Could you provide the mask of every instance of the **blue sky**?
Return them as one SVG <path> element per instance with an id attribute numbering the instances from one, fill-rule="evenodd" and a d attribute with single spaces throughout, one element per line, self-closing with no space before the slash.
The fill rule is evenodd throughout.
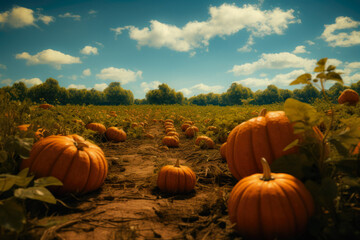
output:
<path id="1" fill-rule="evenodd" d="M 270 84 L 274 84 L 278 87 L 291 89 L 289 83 L 304 72 L 311 73 L 317 60 L 327 56 L 330 64 L 336 65 L 341 72 L 346 85 L 360 81 L 360 0 L 276 0 L 198 1 L 117 0 L 90 1 L 80 0 L 34 0 L 32 1 L 0 1 L 0 87 L 11 85 L 18 81 L 23 81 L 29 87 L 43 82 L 50 77 L 57 79 L 63 88 L 82 88 L 102 90 L 111 82 L 119 81 L 123 88 L 131 90 L 136 98 L 143 99 L 148 90 L 157 88 L 158 84 L 165 83 L 177 91 L 181 91 L 187 97 L 210 92 L 221 93 L 226 91 L 234 81 L 255 90 L 266 88 Z"/>

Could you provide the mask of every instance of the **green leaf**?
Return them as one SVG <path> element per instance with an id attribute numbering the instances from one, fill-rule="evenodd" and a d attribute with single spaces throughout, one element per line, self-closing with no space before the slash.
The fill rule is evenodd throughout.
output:
<path id="1" fill-rule="evenodd" d="M 321 79 L 326 78 L 326 74 L 322 72 L 318 74 L 317 74 L 316 78 L 317 78 Z"/>
<path id="2" fill-rule="evenodd" d="M 331 137 L 330 138 L 330 142 L 338 145 L 340 144 L 346 149 L 347 153 L 349 153 L 349 149 L 358 144 L 360 140 L 360 118 L 349 118 L 347 119 L 340 119 L 341 123 L 345 126 L 342 128 L 344 129 L 339 132 L 333 133 Z M 344 151 L 340 152 L 341 153 Z"/>
<path id="3" fill-rule="evenodd" d="M 34 187 L 38 187 L 55 186 L 62 186 L 63 184 L 60 180 L 52 176 L 48 176 L 50 177 L 46 177 L 40 178 L 34 181 Z"/>
<path id="4" fill-rule="evenodd" d="M 330 65 L 328 66 L 326 71 L 332 71 L 336 69 L 336 66 L 332 65 Z"/>
<path id="5" fill-rule="evenodd" d="M 282 150 L 285 151 L 286 151 L 298 145 L 299 141 L 299 139 L 297 139 L 295 140 L 288 145 Z"/>
<path id="6" fill-rule="evenodd" d="M 310 84 L 311 78 L 312 78 L 311 74 L 307 73 L 300 75 L 299 77 L 290 83 L 290 85 L 305 84 Z"/>
<path id="7" fill-rule="evenodd" d="M 3 150 L 1 150 L 0 153 L 0 163 L 3 163 L 7 160 L 8 156 L 7 152 Z"/>
<path id="8" fill-rule="evenodd" d="M 334 72 L 330 72 L 326 74 L 326 81 L 329 80 L 333 80 L 341 83 L 342 85 L 343 83 L 343 82 L 342 78 L 339 73 Z"/>
<path id="9" fill-rule="evenodd" d="M 24 224 L 26 223 L 25 212 L 21 204 L 13 197 L 0 201 L 0 226 L 2 226 L 7 229 L 18 232 L 22 232 Z"/>
<path id="10" fill-rule="evenodd" d="M 20 138 L 16 136 L 11 136 L 7 138 L 5 142 L 5 149 L 9 150 L 7 151 L 16 153 L 22 158 L 28 158 L 33 144 L 34 140 L 33 138 Z"/>
<path id="11" fill-rule="evenodd" d="M 17 174 L 17 176 L 26 178 L 28 176 L 29 168 L 26 168 L 22 170 Z"/>
<path id="12" fill-rule="evenodd" d="M 54 204 L 56 204 L 56 200 L 54 196 L 51 193 L 51 192 L 44 187 L 30 187 L 28 188 L 20 188 L 15 190 L 14 192 L 14 196 L 20 198 L 20 199 L 24 199 L 28 198 L 31 199 L 38 200 L 49 203 Z"/>
<path id="13" fill-rule="evenodd" d="M 292 98 L 288 98 L 285 102 L 284 106 L 284 110 L 286 114 L 290 121 L 295 123 L 294 126 L 295 133 L 299 133 L 310 129 L 314 126 L 317 126 L 322 120 L 322 116 L 317 112 L 315 108 L 314 108 L 309 104 L 301 102 Z"/>
<path id="14" fill-rule="evenodd" d="M 323 72 L 325 69 L 325 65 L 327 61 L 327 58 L 322 58 L 324 59 L 320 59 L 317 63 L 317 65 L 319 66 L 315 67 L 314 72 Z"/>
<path id="15" fill-rule="evenodd" d="M 4 192 L 7 191 L 12 188 L 15 184 L 17 180 L 17 176 L 15 176 L 7 174 L 1 174 L 0 177 L 0 192 Z"/>

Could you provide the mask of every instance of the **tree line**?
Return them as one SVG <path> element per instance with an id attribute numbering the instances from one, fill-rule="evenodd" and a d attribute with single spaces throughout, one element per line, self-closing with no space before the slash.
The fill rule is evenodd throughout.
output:
<path id="1" fill-rule="evenodd" d="M 56 79 L 49 78 L 43 83 L 29 88 L 22 82 L 15 83 L 11 86 L 2 87 L 1 91 L 9 94 L 12 100 L 21 100 L 29 99 L 33 102 L 38 103 L 60 104 L 99 105 L 120 105 L 143 104 L 191 104 L 204 106 L 207 105 L 217 105 L 222 106 L 247 104 L 260 105 L 283 102 L 288 98 L 294 98 L 303 102 L 311 103 L 322 96 L 321 92 L 312 85 L 307 85 L 300 89 L 296 89 L 292 91 L 287 89 L 280 89 L 274 85 L 269 85 L 265 90 L 258 90 L 254 92 L 249 88 L 237 83 L 232 83 L 226 92 L 220 94 L 214 93 L 201 94 L 188 98 L 184 97 L 183 92 L 177 92 L 164 83 L 158 86 L 158 89 L 148 91 L 144 99 L 135 99 L 133 94 L 130 90 L 122 89 L 120 82 L 112 82 L 103 91 L 83 89 L 76 89 L 72 88 L 68 89 L 61 87 Z M 336 83 L 327 90 L 327 95 L 335 102 L 343 90 L 349 88 L 339 83 Z M 350 88 L 359 93 L 360 93 L 360 80 L 356 83 L 351 84 Z"/>

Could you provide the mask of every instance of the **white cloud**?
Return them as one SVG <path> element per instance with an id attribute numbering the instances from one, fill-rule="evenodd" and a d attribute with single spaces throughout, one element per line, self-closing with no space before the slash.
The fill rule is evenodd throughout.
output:
<path id="1" fill-rule="evenodd" d="M 2 69 L 6 70 L 7 68 L 7 66 L 3 64 L 0 64 L 0 69 Z"/>
<path id="2" fill-rule="evenodd" d="M 76 75 L 72 75 L 68 78 L 74 81 L 76 81 L 78 78 L 78 76 Z"/>
<path id="3" fill-rule="evenodd" d="M 31 55 L 27 52 L 19 53 L 21 54 L 16 54 L 16 59 L 23 59 L 27 60 L 27 65 L 46 64 L 51 65 L 57 69 L 61 69 L 62 64 L 68 64 L 81 63 L 80 59 L 79 57 L 75 57 L 62 53 L 62 52 L 50 49 L 48 49 L 40 52 L 34 55 Z"/>
<path id="4" fill-rule="evenodd" d="M 14 6 L 11 10 L 0 13 L 0 24 L 14 28 L 20 28 L 28 26 L 36 26 L 35 22 L 39 20 L 46 24 L 49 24 L 50 22 L 54 21 L 54 18 L 50 16 L 47 16 L 39 14 L 39 16 L 38 17 L 34 16 L 34 11 L 31 9 L 26 8 L 18 6 Z"/>
<path id="5" fill-rule="evenodd" d="M 94 87 L 95 90 L 102 91 L 109 86 L 105 83 L 100 83 L 102 84 L 95 84 Z"/>
<path id="6" fill-rule="evenodd" d="M 27 87 L 31 87 L 35 85 L 38 85 L 43 83 L 39 78 L 35 78 L 27 79 L 23 78 L 16 81 L 17 82 L 24 82 Z"/>
<path id="7" fill-rule="evenodd" d="M 93 10 L 89 10 L 88 14 L 93 15 L 97 13 L 97 11 Z"/>
<path id="8" fill-rule="evenodd" d="M 129 27 L 131 26 L 128 26 L 124 27 L 120 27 L 114 28 L 110 28 L 110 30 L 115 32 L 115 37 L 117 37 L 117 36 L 122 34 L 123 30 L 131 28 Z"/>
<path id="9" fill-rule="evenodd" d="M 189 88 L 185 88 L 178 90 L 181 92 L 186 96 L 190 96 L 192 94 L 209 93 L 211 92 L 216 93 L 220 93 L 221 90 L 225 88 L 224 87 L 219 85 L 211 86 L 201 83 L 199 84 L 197 84 Z"/>
<path id="10" fill-rule="evenodd" d="M 83 70 L 82 74 L 84 75 L 82 76 L 90 76 L 91 75 L 91 71 L 88 67 L 88 69 Z"/>
<path id="11" fill-rule="evenodd" d="M 245 5 L 238 7 L 234 4 L 223 4 L 218 7 L 209 7 L 210 18 L 206 21 L 191 21 L 181 28 L 173 25 L 162 23 L 156 20 L 150 20 L 150 27 L 146 27 L 141 29 L 133 26 L 127 26 L 110 30 L 115 31 L 116 35 L 120 34 L 124 29 L 128 28 L 130 38 L 136 40 L 139 47 L 144 46 L 159 48 L 164 47 L 181 52 L 187 52 L 200 47 L 207 47 L 209 44 L 209 40 L 217 36 L 223 37 L 232 35 L 244 29 L 248 31 L 251 37 L 261 37 L 273 34 L 282 34 L 287 29 L 289 24 L 298 22 L 293 14 L 294 10 L 290 10 L 284 11 L 280 8 L 276 8 L 272 10 L 261 10 L 255 5 Z"/>
<path id="12" fill-rule="evenodd" d="M 40 20 L 45 24 L 47 25 L 51 22 L 55 21 L 55 18 L 51 16 L 40 15 L 39 17 L 39 21 Z"/>
<path id="13" fill-rule="evenodd" d="M 253 88 L 255 87 L 256 88 L 267 86 L 271 83 L 270 82 L 268 78 L 247 78 L 242 80 L 236 81 L 234 82 L 241 84 L 241 85 Z"/>
<path id="14" fill-rule="evenodd" d="M 192 91 L 187 88 L 182 88 L 184 89 L 180 89 L 179 92 L 182 92 L 184 96 L 188 96 L 187 97 L 191 95 Z"/>
<path id="15" fill-rule="evenodd" d="M 96 75 L 97 77 L 103 80 L 108 80 L 117 81 L 121 83 L 122 84 L 127 84 L 127 83 L 136 81 L 138 78 L 142 78 L 142 71 L 133 72 L 133 71 L 122 68 L 109 67 L 109 68 L 102 69 L 100 73 Z"/>
<path id="16" fill-rule="evenodd" d="M 81 84 L 80 85 L 72 84 L 71 84 L 66 88 L 70 89 L 68 88 L 82 89 L 86 89 L 86 86 Z"/>
<path id="17" fill-rule="evenodd" d="M 149 83 L 145 82 L 142 82 L 140 85 L 141 89 L 142 88 L 145 93 L 149 91 L 150 90 L 158 88 L 158 86 L 162 83 L 158 81 L 153 81 Z"/>
<path id="18" fill-rule="evenodd" d="M 314 45 L 316 43 L 312 42 L 314 41 L 308 40 L 305 42 L 309 45 Z"/>
<path id="19" fill-rule="evenodd" d="M 304 45 L 299 45 L 301 46 L 298 46 L 291 52 L 295 54 L 300 53 L 310 53 L 308 52 L 307 52 Z"/>
<path id="20" fill-rule="evenodd" d="M 248 40 L 246 44 L 242 47 L 238 49 L 237 50 L 237 51 L 242 52 L 249 52 L 253 49 L 251 47 L 254 43 L 253 36 L 251 35 Z"/>
<path id="21" fill-rule="evenodd" d="M 80 50 L 80 54 L 81 53 L 85 55 L 90 55 L 92 54 L 97 55 L 98 53 L 98 49 L 95 47 L 89 46 L 85 46 L 84 48 Z"/>
<path id="22" fill-rule="evenodd" d="M 0 82 L 3 84 L 9 86 L 11 85 L 12 81 L 11 79 L 5 79 Z"/>
<path id="23" fill-rule="evenodd" d="M 329 43 L 329 46 L 334 47 L 348 47 L 360 44 L 360 31 L 353 31 L 350 33 L 345 32 L 333 33 L 337 30 L 340 30 L 356 28 L 360 26 L 360 21 L 357 21 L 353 20 L 349 17 L 340 16 L 342 17 L 337 17 L 334 24 L 326 25 L 325 24 L 325 29 L 321 36 L 325 41 Z"/>
<path id="24" fill-rule="evenodd" d="M 299 57 L 291 53 L 285 52 L 280 53 L 266 54 L 265 53 L 261 55 L 261 57 L 258 61 L 250 63 L 246 63 L 241 65 L 234 65 L 233 69 L 228 72 L 233 72 L 235 76 L 244 75 L 249 75 L 261 69 L 274 69 L 297 68 L 301 68 L 307 71 L 312 71 L 316 64 L 316 60 Z"/>
<path id="25" fill-rule="evenodd" d="M 359 81 L 360 81 L 360 73 L 356 73 L 351 76 L 347 75 L 348 76 L 344 76 L 342 77 L 344 82 L 347 85 L 351 85 L 349 84 L 355 83 Z"/>
<path id="26" fill-rule="evenodd" d="M 354 62 L 347 64 L 346 67 L 349 68 L 360 68 L 360 62 Z"/>
<path id="27" fill-rule="evenodd" d="M 59 17 L 64 18 L 72 18 L 77 21 L 80 21 L 81 20 L 81 16 L 80 15 L 76 15 L 68 12 L 64 14 L 59 14 Z"/>

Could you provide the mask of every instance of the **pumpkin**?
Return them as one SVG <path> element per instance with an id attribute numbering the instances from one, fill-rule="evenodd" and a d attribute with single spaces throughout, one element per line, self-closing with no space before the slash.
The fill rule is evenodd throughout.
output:
<path id="1" fill-rule="evenodd" d="M 196 182 L 196 176 L 192 169 L 188 167 L 179 164 L 179 159 L 177 159 L 175 165 L 167 165 L 161 168 L 158 174 L 157 185 L 161 191 L 172 193 L 186 193 L 191 191 L 194 189 Z"/>
<path id="2" fill-rule="evenodd" d="M 30 126 L 30 124 L 21 124 L 23 125 L 18 125 L 17 127 L 19 131 L 28 131 L 28 129 Z"/>
<path id="3" fill-rule="evenodd" d="M 40 103 L 39 108 L 46 109 L 48 109 L 54 107 L 53 105 L 49 104 L 41 104 Z"/>
<path id="4" fill-rule="evenodd" d="M 101 134 L 105 133 L 106 132 L 106 128 L 103 124 L 99 123 L 89 123 L 85 125 L 85 128 L 95 131 Z"/>
<path id="5" fill-rule="evenodd" d="M 125 141 L 127 136 L 125 131 L 116 127 L 110 127 L 106 130 L 105 135 L 108 140 L 110 140 L 116 142 L 121 142 Z"/>
<path id="6" fill-rule="evenodd" d="M 261 111 L 260 115 L 242 123 L 235 127 L 230 133 L 227 139 L 226 156 L 227 164 L 231 173 L 238 180 L 251 174 L 261 172 L 262 166 L 260 161 L 262 157 L 266 158 L 270 165 L 275 159 L 285 155 L 298 152 L 298 147 L 296 146 L 285 151 L 282 150 L 295 140 L 299 138 L 300 136 L 294 134 L 292 125 L 286 116 L 284 111 L 271 111 L 267 112 L 265 111 Z"/>
<path id="7" fill-rule="evenodd" d="M 201 147 L 202 148 L 206 148 L 211 149 L 215 148 L 215 144 L 213 140 L 210 138 L 206 136 L 198 136 L 195 141 L 195 144 Z"/>
<path id="8" fill-rule="evenodd" d="M 182 131 L 186 131 L 187 128 L 191 126 L 191 124 L 189 123 L 184 123 L 181 125 L 181 129 Z"/>
<path id="9" fill-rule="evenodd" d="M 62 136 L 58 135 L 52 135 L 36 142 L 31 149 L 30 156 L 28 159 L 23 159 L 20 169 L 29 168 L 29 171 L 34 173 L 36 178 L 51 176 L 58 178 L 63 184 L 63 186 L 54 188 L 52 190 L 55 194 L 76 193 L 81 193 L 81 194 L 98 189 L 103 183 L 107 175 L 108 165 L 103 152 L 98 146 L 77 135 Z"/>
<path id="10" fill-rule="evenodd" d="M 169 147 L 178 147 L 179 145 L 179 138 L 176 136 L 165 136 L 164 138 L 163 136 L 162 143 L 163 144 Z"/>
<path id="11" fill-rule="evenodd" d="M 179 133 L 178 133 L 174 131 L 170 131 L 165 134 L 168 136 L 175 136 L 179 137 Z"/>
<path id="12" fill-rule="evenodd" d="M 194 137 L 199 130 L 196 126 L 191 126 L 187 128 L 185 132 L 186 137 L 190 138 Z"/>
<path id="13" fill-rule="evenodd" d="M 220 148 L 220 154 L 222 158 L 222 159 L 226 160 L 226 148 L 227 142 L 226 142 L 222 144 Z"/>
<path id="14" fill-rule="evenodd" d="M 340 95 L 338 99 L 338 103 L 341 104 L 347 104 L 351 106 L 355 106 L 358 102 L 359 100 L 359 94 L 355 91 L 351 89 L 345 89 Z"/>
<path id="15" fill-rule="evenodd" d="M 175 131 L 176 133 L 176 129 L 172 127 L 170 128 L 166 128 L 165 131 L 167 133 L 171 131 Z"/>
<path id="16" fill-rule="evenodd" d="M 263 168 L 263 174 L 259 173 L 244 178 L 237 183 L 232 190 L 229 196 L 228 203 L 228 209 L 230 221 L 235 224 L 235 228 L 241 235 L 250 239 L 287 239 L 302 233 L 305 229 L 310 216 L 314 213 L 314 202 L 312 196 L 301 181 L 291 175 L 283 173 L 271 173 L 269 165 L 263 157 L 261 161 Z"/>

